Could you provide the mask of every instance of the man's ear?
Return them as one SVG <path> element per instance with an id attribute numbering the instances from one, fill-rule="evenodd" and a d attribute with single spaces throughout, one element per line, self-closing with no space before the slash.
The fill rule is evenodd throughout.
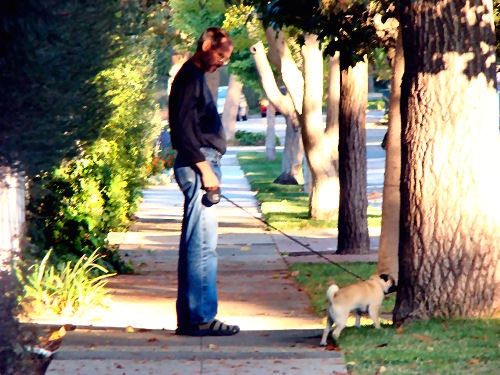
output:
<path id="1" fill-rule="evenodd" d="M 205 53 L 206 52 L 211 49 L 212 45 L 212 41 L 210 40 L 205 40 L 202 45 L 202 49 Z"/>

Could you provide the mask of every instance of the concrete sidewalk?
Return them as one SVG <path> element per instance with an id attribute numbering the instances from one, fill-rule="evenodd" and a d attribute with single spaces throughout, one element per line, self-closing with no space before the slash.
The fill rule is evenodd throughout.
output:
<path id="1" fill-rule="evenodd" d="M 243 331 L 234 336 L 198 338 L 174 336 L 176 317 L 175 312 L 177 252 L 182 214 L 182 195 L 175 184 L 151 187 L 144 192 L 144 199 L 137 213 L 138 221 L 127 233 L 112 233 L 109 239 L 118 244 L 122 258 L 133 265 L 138 273 L 131 275 L 119 275 L 108 282 L 111 297 L 107 308 L 97 308 L 71 320 L 47 321 L 40 320 L 39 323 L 74 324 L 77 328 L 66 335 L 60 348 L 54 355 L 47 374 L 232 374 L 346 374 L 347 370 L 340 352 L 320 348 L 319 343 L 324 321 L 313 314 L 308 296 L 300 290 L 287 270 L 287 262 L 294 259 L 307 260 L 311 256 L 289 255 L 294 252 L 304 252 L 303 248 L 278 233 L 266 231 L 264 225 L 252 216 L 261 217 L 254 196 L 237 162 L 234 150 L 230 150 L 223 158 L 223 194 L 243 208 L 239 208 L 225 200 L 218 204 L 219 232 L 219 273 L 218 290 L 220 303 L 218 318 L 230 324 L 238 324 Z M 328 230 L 300 238 L 317 249 L 329 253 L 336 247 L 335 239 Z"/>

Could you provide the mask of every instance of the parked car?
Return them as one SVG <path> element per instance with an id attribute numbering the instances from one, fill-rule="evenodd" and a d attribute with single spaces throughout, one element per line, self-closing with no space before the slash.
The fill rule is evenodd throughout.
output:
<path id="1" fill-rule="evenodd" d="M 260 111 L 261 117 L 266 117 L 267 113 L 267 108 L 269 104 L 269 101 L 267 99 L 263 99 L 259 101 Z"/>
<path id="2" fill-rule="evenodd" d="M 263 99 L 259 102 L 260 106 L 260 109 L 261 117 L 266 117 L 267 115 L 267 109 L 269 105 L 269 101 L 267 99 Z M 279 115 L 282 113 L 278 110 L 276 110 L 275 114 L 278 115 Z"/>
<path id="3" fill-rule="evenodd" d="M 269 106 L 269 102 L 267 99 L 263 99 L 259 102 L 261 117 L 266 117 L 267 115 L 267 107 Z M 280 90 L 283 95 L 286 95 L 287 91 L 285 86 L 280 86 Z M 276 115 L 280 115 L 281 114 L 277 109 L 276 111 Z"/>
<path id="4" fill-rule="evenodd" d="M 227 94 L 228 86 L 222 86 L 218 87 L 217 102 L 217 106 L 218 112 L 221 116 L 222 115 L 226 98 Z"/>
<path id="5" fill-rule="evenodd" d="M 246 121 L 248 118 L 248 104 L 245 94 L 241 93 L 238 109 L 237 116 L 237 121 L 241 120 Z M 219 115 L 222 115 L 228 90 L 228 86 L 218 86 L 217 107 Z"/>

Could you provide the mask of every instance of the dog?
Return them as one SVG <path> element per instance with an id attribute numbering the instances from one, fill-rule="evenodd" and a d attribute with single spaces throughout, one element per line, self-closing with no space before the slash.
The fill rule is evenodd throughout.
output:
<path id="1" fill-rule="evenodd" d="M 320 346 L 326 346 L 328 336 L 332 326 L 335 322 L 335 327 L 332 333 L 334 340 L 338 339 L 346 324 L 350 312 L 354 310 L 356 314 L 356 327 L 360 328 L 360 321 L 361 313 L 368 312 L 370 317 L 374 322 L 375 328 L 380 328 L 379 315 L 379 311 L 385 295 L 395 291 L 395 281 L 390 275 L 384 274 L 370 276 L 368 280 L 345 286 L 341 288 L 334 284 L 329 287 L 326 294 L 328 299 L 327 322 L 321 339 Z"/>

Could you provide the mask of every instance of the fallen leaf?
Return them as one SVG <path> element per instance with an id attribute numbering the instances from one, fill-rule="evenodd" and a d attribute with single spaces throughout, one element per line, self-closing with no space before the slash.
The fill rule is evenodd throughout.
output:
<path id="1" fill-rule="evenodd" d="M 324 347 L 324 350 L 327 351 L 339 351 L 341 350 L 340 347 L 332 343 L 328 343 L 326 347 Z"/>
<path id="2" fill-rule="evenodd" d="M 402 334 L 403 332 L 403 327 L 401 326 L 399 327 L 398 327 L 396 331 L 398 334 Z"/>
<path id="3" fill-rule="evenodd" d="M 299 275 L 300 274 L 300 270 L 297 270 L 292 272 L 289 274 L 293 277 L 295 277 Z"/>
<path id="4" fill-rule="evenodd" d="M 481 363 L 481 359 L 477 358 L 473 358 L 467 362 L 469 363 L 467 364 L 473 365 Z"/>
<path id="5" fill-rule="evenodd" d="M 64 337 L 66 335 L 67 331 L 65 326 L 63 326 L 58 330 L 60 337 Z"/>
<path id="6" fill-rule="evenodd" d="M 241 247 L 240 246 L 240 251 L 248 251 L 250 250 L 250 246 L 246 245 Z"/>
<path id="7" fill-rule="evenodd" d="M 150 342 L 154 342 L 158 341 L 158 339 L 153 337 L 154 338 L 150 338 L 146 341 Z"/>
<path id="8" fill-rule="evenodd" d="M 135 332 L 135 330 L 132 326 L 128 326 L 125 328 L 125 332 L 131 333 Z"/>
<path id="9" fill-rule="evenodd" d="M 61 337 L 59 333 L 59 331 L 55 331 L 51 333 L 48 339 L 48 341 L 53 341 L 61 339 Z"/>
<path id="10" fill-rule="evenodd" d="M 210 344 L 209 343 L 208 348 L 212 350 L 216 350 L 219 349 L 219 346 L 215 344 Z"/>
<path id="11" fill-rule="evenodd" d="M 277 274 L 275 274 L 271 276 L 273 277 L 271 278 L 275 279 L 279 279 L 280 276 Z"/>
<path id="12" fill-rule="evenodd" d="M 413 334 L 413 336 L 415 339 L 427 342 L 430 342 L 434 340 L 430 337 L 425 335 L 415 334 Z"/>

